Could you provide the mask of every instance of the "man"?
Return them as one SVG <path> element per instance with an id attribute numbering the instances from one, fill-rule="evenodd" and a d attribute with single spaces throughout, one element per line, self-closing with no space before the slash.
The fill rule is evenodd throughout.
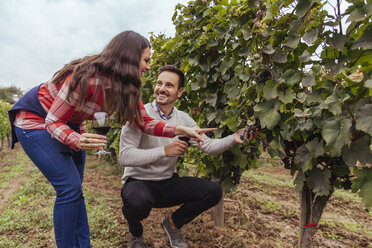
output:
<path id="1" fill-rule="evenodd" d="M 178 157 L 184 154 L 188 148 L 187 142 L 180 140 L 176 137 L 171 139 L 144 134 L 135 126 L 124 125 L 121 136 L 119 160 L 121 165 L 126 166 L 122 180 L 123 186 L 121 194 L 123 202 L 122 212 L 129 225 L 129 230 L 131 234 L 129 238 L 129 247 L 137 248 L 144 247 L 142 220 L 148 217 L 152 208 L 166 208 L 181 205 L 175 212 L 165 218 L 161 224 L 170 241 L 171 247 L 187 247 L 180 230 L 183 225 L 188 223 L 203 212 L 214 206 L 220 201 L 222 194 L 221 187 L 216 183 L 209 180 L 193 177 L 180 177 L 174 173 Z M 145 105 L 146 111 L 152 118 L 174 124 L 184 125 L 198 129 L 196 122 L 185 112 L 178 110 L 174 107 L 176 100 L 183 95 L 184 87 L 184 73 L 173 65 L 165 65 L 160 69 L 154 92 L 154 101 Z M 243 129 L 230 136 L 220 139 L 211 139 L 204 135 L 204 141 L 200 148 L 208 154 L 218 154 L 228 149 L 236 143 L 242 144 L 241 135 L 246 136 Z"/>

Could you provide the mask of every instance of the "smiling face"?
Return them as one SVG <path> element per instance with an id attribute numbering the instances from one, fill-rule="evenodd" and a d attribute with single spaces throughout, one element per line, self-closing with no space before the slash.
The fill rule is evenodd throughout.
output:
<path id="1" fill-rule="evenodd" d="M 163 106 L 164 107 L 166 106 L 173 107 L 177 99 L 182 96 L 182 94 L 184 90 L 184 88 L 178 88 L 179 77 L 176 73 L 168 71 L 163 71 L 158 77 L 154 91 L 154 96 L 157 103 L 159 107 Z"/>
<path id="2" fill-rule="evenodd" d="M 144 74 L 144 73 L 150 70 L 150 63 L 151 51 L 149 47 L 148 47 L 144 49 L 142 53 L 140 64 L 141 78 Z"/>

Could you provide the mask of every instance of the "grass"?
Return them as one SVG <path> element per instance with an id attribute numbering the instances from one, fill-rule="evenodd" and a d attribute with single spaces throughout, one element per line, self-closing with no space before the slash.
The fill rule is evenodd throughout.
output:
<path id="1" fill-rule="evenodd" d="M 0 216 L 0 247 L 5 248 L 30 247 L 55 247 L 53 229 L 53 208 L 55 197 L 55 192 L 52 186 L 35 166 L 30 164 L 29 160 L 23 152 L 19 152 L 14 161 L 17 161 L 17 165 L 1 167 L 1 188 L 7 188 L 11 180 L 17 179 L 22 174 L 27 176 L 23 178 L 22 184 L 8 197 L 9 203 Z M 123 237 L 119 234 L 124 232 L 113 213 L 117 210 L 115 205 L 115 210 L 106 202 L 110 200 L 107 196 L 88 188 L 84 192 L 87 204 L 88 220 L 90 225 L 91 235 L 91 242 L 95 244 L 95 247 L 112 247 L 113 244 L 118 244 Z M 107 166 L 107 163 L 99 163 L 92 164 L 98 169 Z M 11 157 L 6 157 L 6 163 L 12 162 Z"/>
<path id="2" fill-rule="evenodd" d="M 7 205 L 0 215 L 0 248 L 29 247 L 55 247 L 52 216 L 55 194 L 54 190 L 41 173 L 34 165 L 31 165 L 25 153 L 19 152 L 16 157 L 4 156 L 2 163 L 6 166 L 0 167 L 0 188 L 7 189 L 14 180 L 18 180 L 23 176 L 22 181 L 13 193 L 9 196 Z M 258 170 L 253 169 L 244 173 L 242 181 L 249 181 L 249 190 L 256 191 L 253 196 L 246 193 L 242 188 L 235 192 L 235 202 L 240 202 L 243 207 L 251 207 L 256 214 L 261 208 L 260 215 L 265 216 L 271 216 L 273 221 L 279 219 L 283 216 L 292 218 L 283 218 L 289 221 L 295 219 L 298 208 L 292 197 L 296 194 L 294 190 L 293 177 L 289 175 L 277 174 L 272 173 L 272 165 L 264 165 Z M 125 235 L 128 231 L 127 226 L 122 224 L 118 216 L 121 206 L 120 196 L 112 194 L 107 194 L 101 189 L 99 183 L 95 183 L 93 177 L 93 183 L 84 186 L 84 192 L 87 208 L 88 218 L 91 234 L 91 243 L 96 247 L 124 247 Z M 366 225 L 349 223 L 343 220 L 322 218 L 318 226 L 324 226 L 317 230 L 319 235 L 333 241 L 344 237 L 334 230 L 340 229 L 348 233 L 364 233 L 372 236 L 372 232 Z M 238 222 L 242 219 L 236 213 L 244 214 L 243 209 L 236 207 L 234 211 L 234 225 L 220 230 L 226 232 L 233 227 L 237 235 L 233 236 L 224 243 L 227 247 L 242 247 L 240 244 L 254 242 L 254 235 L 247 237 L 246 233 L 255 228 L 254 223 L 255 217 L 248 218 L 246 222 Z M 121 168 L 114 167 L 105 162 L 94 160 L 87 163 L 86 176 L 99 175 L 106 180 L 114 175 L 114 179 L 109 186 L 117 186 L 120 182 Z M 356 194 L 341 190 L 337 190 L 332 197 L 341 202 L 362 202 Z M 272 222 L 268 221 L 264 229 L 256 232 L 262 234 L 261 238 L 276 243 L 273 235 L 262 231 L 272 229 Z M 352 216 L 353 209 L 342 208 L 344 215 Z M 196 244 L 200 233 L 193 233 Z M 333 204 L 333 209 L 338 210 L 340 204 Z M 13 160 L 18 163 L 12 165 Z M 368 213 L 372 216 L 372 210 Z M 296 208 L 290 207 L 294 204 Z M 268 245 L 264 247 L 273 247 Z"/>

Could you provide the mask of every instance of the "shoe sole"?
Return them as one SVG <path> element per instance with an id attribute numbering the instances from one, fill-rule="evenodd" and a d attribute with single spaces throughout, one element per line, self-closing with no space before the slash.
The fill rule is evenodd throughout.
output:
<path id="1" fill-rule="evenodd" d="M 163 228 L 165 232 L 168 237 L 170 245 L 172 248 L 181 248 L 178 246 L 173 246 L 171 240 L 170 235 L 167 230 L 162 223 L 160 224 L 162 228 Z"/>

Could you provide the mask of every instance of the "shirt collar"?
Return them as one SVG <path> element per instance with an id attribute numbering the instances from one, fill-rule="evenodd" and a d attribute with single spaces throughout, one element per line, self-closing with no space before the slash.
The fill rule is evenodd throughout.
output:
<path id="1" fill-rule="evenodd" d="M 167 120 L 171 119 L 175 112 L 175 108 L 174 106 L 171 112 L 168 117 L 164 114 L 165 113 L 161 111 L 156 102 L 156 100 L 155 100 L 151 103 L 151 107 L 159 114 L 160 118 L 164 119 L 162 120 Z"/>

